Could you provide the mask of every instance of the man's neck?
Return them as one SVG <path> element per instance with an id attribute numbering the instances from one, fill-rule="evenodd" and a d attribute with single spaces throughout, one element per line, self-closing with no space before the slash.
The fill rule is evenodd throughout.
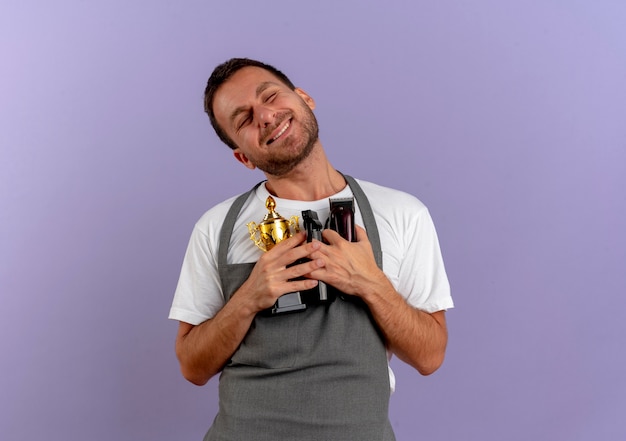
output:
<path id="1" fill-rule="evenodd" d="M 275 176 L 266 174 L 267 179 L 266 186 L 267 190 L 275 196 L 285 199 L 309 201 L 324 199 L 329 197 L 337 193 L 345 188 L 346 182 L 342 174 L 335 170 L 327 159 L 322 149 L 320 149 L 309 158 L 285 176 Z"/>

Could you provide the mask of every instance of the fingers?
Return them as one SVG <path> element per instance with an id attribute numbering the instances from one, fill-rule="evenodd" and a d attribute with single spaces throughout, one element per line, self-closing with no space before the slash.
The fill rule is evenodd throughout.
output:
<path id="1" fill-rule="evenodd" d="M 342 241 L 347 241 L 335 231 L 330 229 L 326 229 L 322 231 L 322 235 L 324 239 L 327 243 L 331 245 L 338 244 Z M 360 225 L 355 225 L 356 235 L 357 242 L 368 242 L 368 237 L 365 229 L 359 226 Z"/>
<path id="2" fill-rule="evenodd" d="M 359 226 L 360 225 L 355 225 L 357 242 L 368 241 L 368 237 L 365 229 Z"/>
<path id="3" fill-rule="evenodd" d="M 329 229 L 324 229 L 322 232 L 322 236 L 325 242 L 331 245 L 337 244 L 338 243 L 343 240 L 345 241 L 336 231 Z"/>
<path id="4" fill-rule="evenodd" d="M 306 233 L 301 231 L 286 239 L 281 241 L 272 248 L 271 252 L 275 250 L 280 250 L 285 251 L 296 247 L 303 243 L 306 239 Z"/>
<path id="5" fill-rule="evenodd" d="M 260 261 L 263 261 L 277 268 L 289 265 L 296 260 L 306 256 L 309 253 L 315 249 L 311 247 L 306 247 L 303 243 L 306 239 L 306 233 L 300 232 L 293 236 L 280 242 L 261 256 Z"/>
<path id="6" fill-rule="evenodd" d="M 310 255 L 316 252 L 323 245 L 318 241 L 303 243 L 306 238 L 306 233 L 301 233 L 283 241 L 261 256 L 247 282 L 248 286 L 254 297 L 263 298 L 263 305 L 273 301 L 279 296 L 285 293 L 313 288 L 319 282 L 307 278 L 309 274 L 324 265 L 324 261 L 320 259 L 309 259 Z"/>
<path id="7" fill-rule="evenodd" d="M 289 281 L 300 277 L 308 277 L 312 272 L 325 266 L 324 260 L 320 258 L 312 260 L 305 260 L 287 268 L 286 267 L 285 273 Z"/>
<path id="8" fill-rule="evenodd" d="M 356 242 L 349 242 L 334 231 L 327 229 L 322 232 L 324 241 L 319 250 L 309 255 L 310 259 L 322 259 L 324 263 L 307 276 L 324 282 L 348 294 L 358 295 L 365 290 L 371 276 L 377 274 L 378 269 L 366 231 L 356 224 Z"/>

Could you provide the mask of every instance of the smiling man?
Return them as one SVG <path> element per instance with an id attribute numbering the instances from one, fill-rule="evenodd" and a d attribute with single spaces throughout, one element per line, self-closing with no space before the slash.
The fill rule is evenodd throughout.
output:
<path id="1" fill-rule="evenodd" d="M 319 138 L 313 98 L 273 67 L 255 60 L 235 58 L 215 68 L 205 89 L 205 109 L 218 136 L 233 150 L 234 157 L 248 169 L 260 168 L 268 179 L 251 190 L 219 204 L 201 216 L 192 233 L 169 317 L 180 322 L 175 348 L 184 378 L 200 386 L 220 372 L 219 411 L 204 440 L 333 440 L 384 441 L 395 440 L 388 416 L 388 402 L 396 383 L 387 361 L 395 355 L 424 375 L 434 372 L 443 362 L 447 340 L 445 313 L 453 304 L 434 226 L 426 207 L 412 195 L 340 174 L 329 162 Z M 270 195 L 283 217 L 299 216 L 310 209 L 323 221 L 330 216 L 329 199 L 355 200 L 356 241 L 349 241 L 328 227 L 322 231 L 322 240 L 307 241 L 305 232 L 296 233 L 264 252 L 250 240 L 247 224 L 262 217 Z M 315 292 L 318 286 L 330 286 L 334 301 L 304 303 L 295 314 L 267 314 L 283 294 Z"/>

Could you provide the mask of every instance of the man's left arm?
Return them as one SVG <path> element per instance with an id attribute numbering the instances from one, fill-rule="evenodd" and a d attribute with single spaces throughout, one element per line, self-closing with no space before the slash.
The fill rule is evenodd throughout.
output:
<path id="1" fill-rule="evenodd" d="M 323 236 L 327 244 L 310 257 L 320 259 L 325 263 L 323 267 L 311 273 L 310 277 L 321 280 L 348 294 L 358 296 L 366 303 L 385 338 L 388 348 L 401 359 L 415 368 L 423 375 L 429 375 L 440 367 L 444 358 L 447 341 L 447 331 L 444 311 L 429 313 L 413 308 L 396 290 L 385 274 L 377 266 L 365 231 L 357 225 L 357 242 L 347 242 L 337 233 L 331 230 L 324 230 Z"/>

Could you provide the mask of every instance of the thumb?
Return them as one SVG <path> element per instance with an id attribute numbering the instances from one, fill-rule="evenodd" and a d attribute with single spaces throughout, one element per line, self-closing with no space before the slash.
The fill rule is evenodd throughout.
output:
<path id="1" fill-rule="evenodd" d="M 322 231 L 322 236 L 326 243 L 327 243 L 331 245 L 336 243 L 342 240 L 344 240 L 337 232 L 331 229 L 327 228 Z"/>
<path id="2" fill-rule="evenodd" d="M 357 242 L 367 242 L 368 238 L 366 230 L 358 225 L 355 225 L 356 235 Z"/>

